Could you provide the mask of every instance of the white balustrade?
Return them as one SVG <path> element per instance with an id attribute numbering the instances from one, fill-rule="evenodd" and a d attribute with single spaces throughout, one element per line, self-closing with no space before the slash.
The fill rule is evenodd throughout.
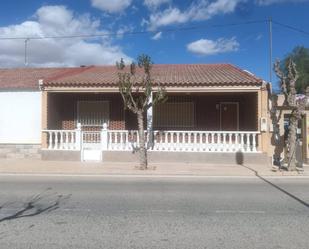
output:
<path id="1" fill-rule="evenodd" d="M 74 130 L 43 130 L 42 132 L 46 134 L 47 136 L 47 149 L 52 150 L 79 150 L 78 145 L 76 133 L 78 131 Z"/>
<path id="2" fill-rule="evenodd" d="M 239 151 L 248 152 L 257 152 L 258 140 L 259 132 L 233 131 L 161 131 L 153 131 L 153 143 L 149 149 L 152 151 L 168 151 L 205 152 L 235 152 Z M 85 142 L 85 140 L 94 141 L 100 145 L 102 150 L 119 151 L 131 151 L 137 148 L 140 140 L 138 130 L 109 130 L 105 127 L 101 132 L 81 132 L 80 129 L 74 130 L 44 130 L 43 132 L 47 134 L 47 149 L 52 150 L 80 150 L 80 144 Z M 145 140 L 149 137 L 146 130 L 145 133 Z M 77 141 L 81 138 L 84 141 Z M 148 145 L 147 141 L 145 141 L 145 145 Z M 81 136 L 79 132 L 83 133 Z"/>
<path id="3" fill-rule="evenodd" d="M 220 131 L 153 131 L 154 146 L 148 149 L 154 151 L 171 151 L 204 152 L 235 152 L 239 151 L 248 152 L 257 152 L 257 137 L 260 132 Z M 138 131 L 112 130 L 108 130 L 108 149 L 113 150 L 130 151 L 139 146 L 139 136 Z M 145 130 L 145 140 L 148 136 Z"/>

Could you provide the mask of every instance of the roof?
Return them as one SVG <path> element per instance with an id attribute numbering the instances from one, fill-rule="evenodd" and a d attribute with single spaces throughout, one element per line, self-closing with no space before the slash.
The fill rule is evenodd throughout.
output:
<path id="1" fill-rule="evenodd" d="M 45 79 L 53 75 L 57 75 L 65 72 L 75 70 L 72 68 L 14 68 L 10 69 L 0 69 L 0 89 L 17 89 L 34 90 L 38 90 L 38 79 Z"/>
<path id="2" fill-rule="evenodd" d="M 88 66 L 90 67 L 66 68 L 45 68 L 37 69 L 33 68 L 17 69 L 0 69 L 0 88 L 38 88 L 38 79 L 43 79 L 44 87 L 64 87 L 75 88 L 108 87 L 118 87 L 118 69 L 114 66 Z M 169 87 L 192 87 L 215 86 L 258 86 L 262 85 L 263 80 L 244 70 L 230 64 L 161 64 L 154 65 L 151 72 L 152 78 L 156 84 Z M 141 73 L 141 68 L 137 72 L 137 81 L 139 81 Z"/>

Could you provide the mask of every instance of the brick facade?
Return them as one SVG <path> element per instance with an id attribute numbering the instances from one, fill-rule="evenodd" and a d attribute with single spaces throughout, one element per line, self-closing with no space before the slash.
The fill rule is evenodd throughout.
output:
<path id="1" fill-rule="evenodd" d="M 121 96 L 118 94 L 110 94 L 78 93 L 49 93 L 48 116 L 48 129 L 76 129 L 77 111 L 77 105 L 78 101 L 109 101 L 110 105 L 110 121 L 109 125 L 110 129 L 120 130 L 125 128 L 125 113 L 122 102 Z"/>
<path id="2" fill-rule="evenodd" d="M 258 108 L 257 93 L 191 93 L 190 95 L 186 94 L 169 94 L 168 102 L 178 102 L 189 101 L 194 103 L 195 109 L 195 128 L 173 127 L 154 127 L 154 129 L 183 130 L 220 130 L 220 111 L 218 108 L 221 102 L 237 102 L 239 105 L 239 130 L 248 131 L 255 131 L 258 127 Z M 109 101 L 110 105 L 110 118 L 109 129 L 118 130 L 126 129 L 131 130 L 137 129 L 136 115 L 129 111 L 124 110 L 121 96 L 117 93 L 49 93 L 48 100 L 48 104 L 47 125 L 48 129 L 75 129 L 77 117 L 77 103 L 84 100 L 91 101 Z M 99 129 L 99 127 L 87 127 L 87 129 Z"/>

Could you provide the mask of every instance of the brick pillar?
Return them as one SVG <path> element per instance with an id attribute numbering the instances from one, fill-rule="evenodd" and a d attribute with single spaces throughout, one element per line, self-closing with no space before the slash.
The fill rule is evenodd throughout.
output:
<path id="1" fill-rule="evenodd" d="M 41 115 L 41 123 L 42 121 L 41 128 L 42 130 L 46 130 L 48 127 L 48 92 L 46 91 L 42 91 L 42 98 Z M 46 148 L 48 147 L 47 142 L 47 134 L 48 133 L 42 132 L 41 140 L 41 144 L 42 148 Z"/>
<path id="2" fill-rule="evenodd" d="M 261 132 L 261 134 L 259 140 L 259 147 L 260 151 L 264 152 L 269 154 L 269 150 L 271 135 L 269 129 L 270 122 L 271 122 L 269 118 L 268 103 L 268 92 L 266 86 L 263 85 L 258 93 L 258 97 L 259 113 L 258 118 L 259 116 L 259 131 L 261 128 L 261 117 L 266 118 L 267 122 L 267 131 Z"/>
<path id="3" fill-rule="evenodd" d="M 260 89 L 257 93 L 257 109 L 258 109 L 257 113 L 258 119 L 257 118 L 258 123 L 257 126 L 259 132 L 260 130 L 260 119 L 262 114 L 261 113 L 261 91 Z M 263 151 L 262 144 L 262 134 L 258 135 L 258 145 L 257 150 L 259 151 Z"/>

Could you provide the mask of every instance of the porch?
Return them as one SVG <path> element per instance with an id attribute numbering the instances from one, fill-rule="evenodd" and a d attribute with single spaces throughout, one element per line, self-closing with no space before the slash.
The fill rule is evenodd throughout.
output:
<path id="1" fill-rule="evenodd" d="M 222 92 L 220 93 L 169 93 L 167 102 L 156 107 L 145 116 L 146 135 L 147 139 L 146 144 L 151 152 L 167 152 L 234 153 L 238 151 L 249 153 L 260 152 L 259 143 L 260 139 L 258 109 L 258 92 Z M 81 160 L 87 160 L 91 158 L 103 159 L 105 152 L 134 152 L 137 148 L 139 141 L 136 118 L 131 112 L 125 111 L 119 93 L 60 93 L 52 92 L 47 95 L 46 129 L 42 130 L 43 140 L 42 146 L 44 151 L 73 151 L 81 154 Z"/>

